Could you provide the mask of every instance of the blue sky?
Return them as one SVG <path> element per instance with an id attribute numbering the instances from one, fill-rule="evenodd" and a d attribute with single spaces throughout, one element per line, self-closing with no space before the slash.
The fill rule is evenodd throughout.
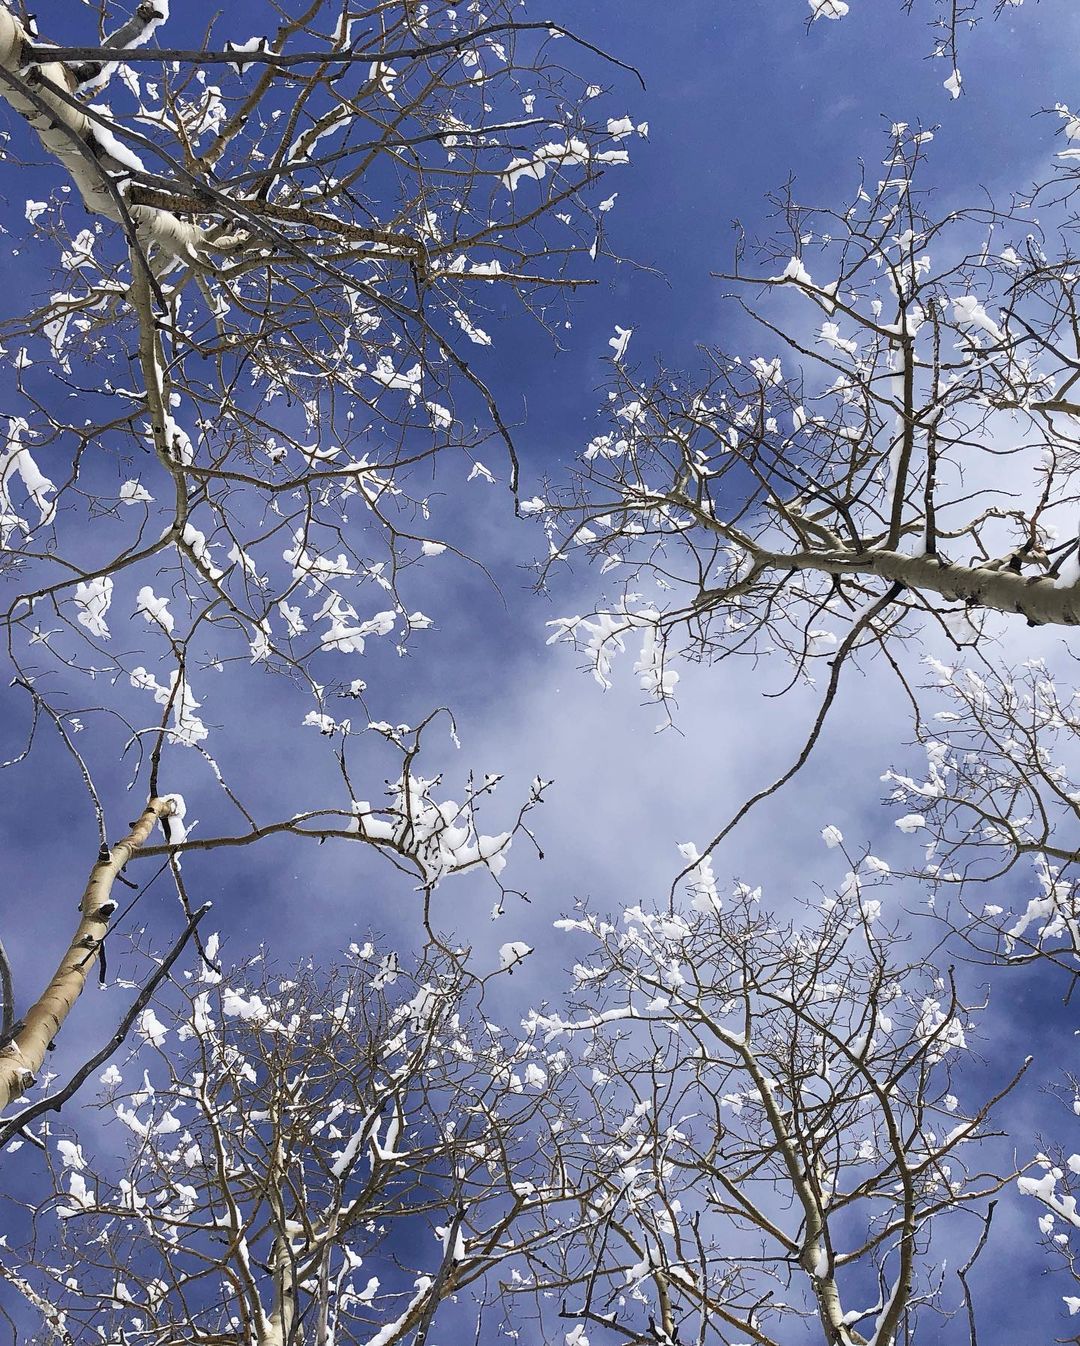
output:
<path id="1" fill-rule="evenodd" d="M 625 260 L 596 263 L 597 286 L 580 292 L 557 353 L 549 336 L 517 312 L 491 323 L 494 346 L 475 362 L 518 429 L 527 494 L 565 471 L 593 432 L 614 324 L 634 327 L 631 355 L 643 369 L 693 367 L 700 341 L 770 355 L 722 300 L 723 284 L 708 277 L 729 263 L 735 218 L 753 235 L 768 231 L 766 195 L 795 173 L 805 199 L 831 203 L 853 189 L 860 158 L 874 168 L 893 120 L 938 125 L 929 174 L 944 207 L 1022 191 L 1051 161 L 1056 120 L 1036 114 L 1076 95 L 1080 10 L 1069 0 L 1030 1 L 963 39 L 964 95 L 953 103 L 941 87 L 948 68 L 925 58 L 933 39 L 918 15 L 906 17 L 892 0 L 854 0 L 847 20 L 805 28 L 805 7 L 792 0 L 683 0 L 662 9 L 644 0 L 559 2 L 543 10 L 640 69 L 647 87 L 602 66 L 612 113 L 650 123 L 649 138 L 632 140 L 630 165 L 610 171 L 603 188 L 619 195 L 607 219 L 608 246 Z M 522 937 L 538 947 L 533 962 L 500 993 L 508 1016 L 558 978 L 573 956 L 550 930 L 551 919 L 585 896 L 601 907 L 663 897 L 677 868 L 676 843 L 708 838 L 747 792 L 785 768 L 813 703 L 803 692 L 764 703 L 760 690 L 783 681 L 783 670 L 684 671 L 676 729 L 657 735 L 655 707 L 642 707 L 627 663 L 606 695 L 576 668 L 573 654 L 544 645 L 546 620 L 580 609 L 598 582 L 586 573 L 559 574 L 549 595 L 532 595 L 528 565 L 544 544 L 538 529 L 516 521 L 505 493 L 474 482 L 462 542 L 489 567 L 502 591 L 453 558 L 428 582 L 444 616 L 404 662 L 376 658 L 371 710 L 381 718 L 415 720 L 434 704 L 448 703 L 458 716 L 463 750 L 437 749 L 451 786 L 471 768 L 508 774 L 491 819 L 508 814 L 532 774 L 555 778 L 555 791 L 537 823 L 547 857 L 542 864 L 516 850 L 508 878 L 529 888 L 533 903 L 488 922 L 494 892 L 479 879 L 458 879 L 441 890 L 450 922 L 491 966 L 499 942 Z M 907 720 L 893 684 L 876 668 L 847 675 L 846 695 L 810 767 L 786 794 L 754 815 L 715 861 L 718 874 L 746 879 L 781 906 L 841 880 L 845 864 L 820 843 L 820 827 L 835 822 L 853 844 L 901 861 L 904 841 L 879 803 L 881 771 L 903 759 Z M 323 959 L 372 928 L 408 944 L 417 911 L 408 883 L 360 849 L 285 841 L 187 862 L 193 896 L 215 901 L 214 919 L 237 959 L 267 940 L 282 959 L 312 952 Z M 70 762 L 45 731 L 32 764 L 0 775 L 0 836 L 4 851 L 3 931 L 26 998 L 51 968 L 97 846 L 86 810 L 70 813 L 78 792 Z M 256 671 L 237 678 L 236 714 L 257 704 L 256 726 L 226 744 L 224 756 L 254 796 L 270 800 L 298 781 L 315 797 L 333 782 L 333 762 L 318 735 L 294 731 L 294 703 L 279 684 Z M 1074 1021 L 1058 1008 L 1064 985 L 1019 972 L 997 990 L 1009 1004 L 990 1054 L 1013 1059 L 1035 1042 L 1054 1076 Z M 4 169 L 9 231 L 0 248 L 0 277 L 14 287 L 23 201 L 59 179 L 58 168 Z M 122 1011 L 120 993 L 88 996 L 65 1052 L 96 1038 Z M 131 920 L 151 927 L 164 945 L 180 921 L 164 878 L 137 906 Z M 986 1341 L 1004 1346 L 1030 1322 L 1028 1306 L 1012 1293 L 998 1298 Z M 0 697 L 0 757 L 13 756 L 26 718 L 25 693 L 7 689 Z M 1033 1238 L 1036 1211 L 1023 1209 L 998 1221 L 1019 1221 L 1021 1255 L 1042 1266 Z M 70 9 L 58 1 L 38 6 L 42 31 L 71 32 Z M 110 782 L 109 815 L 133 818 L 141 801 L 125 795 L 122 778 Z M 1041 1105 L 1030 1100 L 1018 1120 L 1020 1149 L 1027 1145 Z M 1056 1332 L 1060 1290 L 1048 1285 L 1039 1312 Z M 388 768 L 372 754 L 372 798 Z M 244 11 L 237 6 L 237 38 L 249 36 Z M 207 797 L 189 802 L 195 815 L 214 808 Z M 923 895 L 911 890 L 901 900 L 917 908 Z"/>

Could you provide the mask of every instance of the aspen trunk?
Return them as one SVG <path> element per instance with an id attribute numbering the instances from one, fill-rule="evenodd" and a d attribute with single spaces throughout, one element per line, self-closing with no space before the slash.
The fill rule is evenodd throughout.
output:
<path id="1" fill-rule="evenodd" d="M 0 97 L 24 118 L 37 135 L 44 149 L 65 167 L 87 210 L 121 224 L 125 223 L 116 195 L 126 196 L 130 165 L 115 158 L 107 143 L 95 135 L 95 124 L 84 112 L 53 92 L 54 87 L 74 99 L 77 87 L 74 75 L 62 62 L 52 61 L 26 67 L 25 59 L 33 44 L 23 24 L 0 3 L 0 69 L 18 82 L 0 79 Z M 172 256 L 190 260 L 203 238 L 201 229 L 171 211 L 128 202 L 126 208 L 144 247 L 155 244 Z"/>
<path id="2" fill-rule="evenodd" d="M 92 869 L 80 906 L 80 921 L 69 948 L 45 990 L 25 1015 L 15 1036 L 0 1052 L 0 1109 L 30 1088 L 49 1048 L 82 991 L 116 905 L 110 894 L 116 877 L 133 853 L 147 841 L 157 820 L 172 814 L 173 804 L 170 798 L 153 798 L 126 837 L 110 849 Z"/>

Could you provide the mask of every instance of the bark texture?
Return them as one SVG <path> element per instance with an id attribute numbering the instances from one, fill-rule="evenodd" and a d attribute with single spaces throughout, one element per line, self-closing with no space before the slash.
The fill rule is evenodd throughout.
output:
<path id="1" fill-rule="evenodd" d="M 1031 625 L 1080 625 L 1080 583 L 1062 583 L 1048 576 L 1019 573 L 1010 569 L 951 564 L 929 555 L 912 556 L 889 550 L 868 550 L 864 552 L 811 552 L 791 554 L 751 551 L 751 560 L 778 570 L 813 570 L 838 576 L 873 575 L 918 591 L 937 594 L 949 601 L 967 601 L 971 606 L 1024 616 Z"/>
<path id="2" fill-rule="evenodd" d="M 173 810 L 172 799 L 153 797 L 128 834 L 99 859 L 93 867 L 80 906 L 80 921 L 69 947 L 44 992 L 25 1015 L 12 1039 L 0 1050 L 0 1109 L 30 1088 L 48 1050 L 83 989 L 117 904 L 110 895 L 115 879 L 134 852 L 144 844 L 159 819 L 169 816 Z"/>
<path id="3" fill-rule="evenodd" d="M 128 200 L 130 166 L 110 154 L 106 138 L 96 136 L 94 119 L 74 104 L 78 86 L 74 73 L 58 60 L 27 65 L 32 49 L 31 37 L 16 17 L 0 5 L 0 96 L 32 126 L 44 149 L 64 166 L 89 213 L 109 218 L 130 230 L 133 226 L 144 245 L 155 244 L 172 257 L 190 258 L 203 240 L 202 230 L 171 212 Z"/>

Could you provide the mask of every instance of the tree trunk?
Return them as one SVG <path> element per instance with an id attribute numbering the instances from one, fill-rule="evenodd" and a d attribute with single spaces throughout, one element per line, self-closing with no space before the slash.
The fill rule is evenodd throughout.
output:
<path id="1" fill-rule="evenodd" d="M 0 1110 L 25 1092 L 32 1084 L 49 1048 L 82 991 L 116 905 L 110 894 L 116 877 L 133 853 L 145 843 L 157 821 L 173 813 L 173 801 L 168 797 L 151 799 L 127 836 L 99 859 L 91 872 L 80 906 L 81 919 L 68 950 L 42 995 L 27 1012 L 13 1038 L 0 1051 Z"/>

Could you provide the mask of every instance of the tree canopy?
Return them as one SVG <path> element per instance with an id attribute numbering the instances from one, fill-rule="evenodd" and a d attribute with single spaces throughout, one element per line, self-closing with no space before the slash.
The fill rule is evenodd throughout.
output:
<path id="1" fill-rule="evenodd" d="M 4 637 L 0 817 L 9 858 L 0 945 L 0 1309 L 15 1341 L 173 1346 L 435 1346 L 440 1340 L 863 1346 L 1064 1336 L 1080 1307 L 1072 1008 L 1080 948 L 1075 627 L 1080 625 L 1080 271 L 1075 206 L 1080 117 L 1062 97 L 1080 19 L 1066 0 L 754 5 L 677 11 L 408 0 L 254 0 L 220 12 L 192 0 L 88 0 L 39 12 L 0 0 L 0 267 L 0 620 Z M 1024 1318 L 1008 1284 L 1039 1282 Z"/>

